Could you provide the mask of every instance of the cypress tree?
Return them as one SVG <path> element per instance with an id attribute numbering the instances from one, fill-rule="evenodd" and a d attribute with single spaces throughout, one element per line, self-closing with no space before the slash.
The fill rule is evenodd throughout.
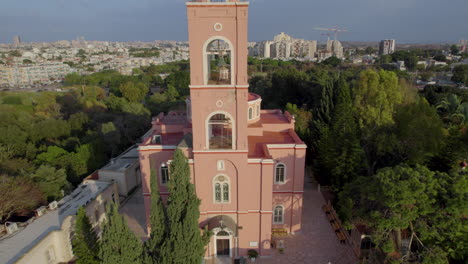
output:
<path id="1" fill-rule="evenodd" d="M 158 178 L 154 170 L 151 170 L 151 201 L 150 222 L 151 230 L 149 239 L 146 243 L 148 254 L 151 257 L 157 262 L 159 258 L 159 254 L 160 248 L 167 234 L 167 222 L 166 209 L 162 201 L 159 190 Z"/>
<path id="2" fill-rule="evenodd" d="M 98 256 L 98 240 L 96 235 L 93 230 L 84 208 L 80 207 L 78 210 L 76 219 L 75 228 L 75 233 L 72 239 L 72 244 L 74 255 L 77 257 L 76 264 L 96 264 L 100 263 Z"/>
<path id="3" fill-rule="evenodd" d="M 142 263 L 142 258 L 143 248 L 141 242 L 129 228 L 124 219 L 118 212 L 118 206 L 114 203 L 112 203 L 107 214 L 107 220 L 103 228 L 102 236 L 100 246 L 100 256 L 103 264 L 123 264 Z"/>
<path id="4" fill-rule="evenodd" d="M 187 159 L 180 149 L 176 149 L 173 160 L 170 166 L 171 177 L 168 183 L 169 196 L 167 206 L 168 230 L 167 237 L 163 243 L 160 251 L 161 263 L 168 264 L 199 264 L 204 254 L 206 246 L 209 240 L 209 232 L 202 233 L 199 228 L 198 224 L 200 199 L 196 196 L 194 186 L 190 181 L 190 171 Z"/>

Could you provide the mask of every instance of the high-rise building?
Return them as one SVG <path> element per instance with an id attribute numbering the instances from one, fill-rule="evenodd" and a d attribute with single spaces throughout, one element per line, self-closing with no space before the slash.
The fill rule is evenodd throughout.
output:
<path id="1" fill-rule="evenodd" d="M 22 43 L 21 38 L 18 34 L 17 36 L 14 36 L 13 39 L 13 44 L 18 45 Z"/>
<path id="2" fill-rule="evenodd" d="M 468 40 L 460 40 L 459 42 L 459 46 L 460 50 L 463 54 L 463 52 L 468 52 Z"/>
<path id="3" fill-rule="evenodd" d="M 306 57 L 309 58 L 314 58 L 317 48 L 317 41 L 309 41 L 302 39 L 295 39 L 288 35 L 283 32 L 282 32 L 274 37 L 273 41 L 265 41 L 259 42 L 253 47 L 249 48 L 249 55 L 261 57 L 266 58 L 277 58 L 281 59 L 298 58 Z"/>
<path id="4" fill-rule="evenodd" d="M 395 52 L 395 41 L 396 40 L 392 39 L 381 40 L 379 47 L 379 54 L 382 55 L 386 55 L 391 54 Z"/>
<path id="5" fill-rule="evenodd" d="M 342 46 L 341 42 L 340 42 L 336 40 L 328 40 L 327 42 L 326 49 L 329 53 L 330 51 L 333 57 L 334 56 L 341 59 L 342 58 L 344 57 L 343 47 Z"/>
<path id="6" fill-rule="evenodd" d="M 160 182 L 160 192 L 164 199 L 168 196 L 167 182 L 172 177 L 168 166 L 177 147 L 188 157 L 192 181 L 195 185 L 196 193 L 201 200 L 200 211 L 200 228 L 207 228 L 213 233 L 206 251 L 206 257 L 221 256 L 234 258 L 246 255 L 249 249 L 257 250 L 260 256 L 272 256 L 271 244 L 275 241 L 274 233 L 295 233 L 301 230 L 305 156 L 306 146 L 294 130 L 294 118 L 290 113 L 279 110 L 261 110 L 262 97 L 248 92 L 247 51 L 248 1 L 230 0 L 236 3 L 212 2 L 208 5 L 199 0 L 186 3 L 187 7 L 190 50 L 190 97 L 186 100 L 187 112 L 171 112 L 166 115 L 162 113 L 153 119 L 152 128 L 139 146 L 140 165 L 143 179 L 142 184 L 147 220 L 149 224 L 150 206 L 150 182 L 156 180 Z M 159 172 L 155 178 L 150 175 L 151 168 Z"/>

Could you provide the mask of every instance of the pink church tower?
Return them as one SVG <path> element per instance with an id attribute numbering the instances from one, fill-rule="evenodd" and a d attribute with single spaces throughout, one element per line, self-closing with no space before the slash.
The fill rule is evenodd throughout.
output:
<path id="1" fill-rule="evenodd" d="M 158 179 L 163 197 L 168 195 L 166 184 L 171 176 L 168 168 L 175 148 L 181 148 L 189 159 L 192 181 L 195 185 L 197 194 L 202 201 L 200 208 L 200 227 L 207 227 L 214 233 L 206 250 L 206 258 L 246 256 L 249 249 L 256 249 L 261 256 L 270 256 L 275 233 L 290 233 L 301 232 L 302 203 L 306 146 L 294 131 L 294 117 L 279 110 L 261 110 L 262 97 L 248 92 L 247 53 L 248 2 L 234 0 L 218 1 L 200 0 L 186 3 L 187 8 L 190 51 L 190 98 L 186 99 L 187 112 L 171 112 L 166 115 L 162 113 L 153 119 L 152 128 L 146 135 L 139 148 L 145 206 L 148 224 L 150 205 L 150 181 Z M 158 178 L 150 178 L 150 168 L 158 170 Z"/>

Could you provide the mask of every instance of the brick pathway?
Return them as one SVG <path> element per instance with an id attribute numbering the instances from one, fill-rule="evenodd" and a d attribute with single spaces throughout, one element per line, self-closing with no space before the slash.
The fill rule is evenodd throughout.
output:
<path id="1" fill-rule="evenodd" d="M 340 244 L 325 215 L 321 208 L 325 201 L 321 193 L 314 188 L 310 182 L 306 183 L 303 203 L 302 232 L 284 239 L 285 245 L 284 253 L 280 254 L 275 248 L 272 258 L 260 258 L 255 262 L 259 264 L 328 264 L 356 264 L 358 261 L 354 255 L 351 248 L 346 245 Z"/>

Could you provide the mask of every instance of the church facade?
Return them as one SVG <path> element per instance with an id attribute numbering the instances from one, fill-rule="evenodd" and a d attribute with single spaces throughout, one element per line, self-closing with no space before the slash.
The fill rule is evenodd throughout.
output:
<path id="1" fill-rule="evenodd" d="M 169 165 L 175 149 L 181 148 L 189 160 L 192 181 L 195 185 L 197 196 L 201 199 L 199 227 L 207 227 L 214 233 L 206 251 L 206 257 L 231 257 L 246 256 L 249 249 L 256 249 L 261 257 L 271 255 L 271 245 L 276 233 L 300 233 L 301 224 L 306 144 L 294 132 L 294 118 L 291 114 L 277 110 L 261 110 L 262 97 L 248 92 L 247 56 L 248 2 L 233 0 L 220 1 L 200 0 L 186 3 L 187 10 L 190 51 L 190 97 L 186 100 L 187 110 L 183 112 L 169 112 L 166 116 L 162 113 L 152 119 L 152 128 L 139 146 L 139 154 L 147 222 L 149 224 L 150 204 L 150 181 L 158 180 L 162 197 L 168 197 L 166 185 L 170 177 Z M 150 169 L 157 171 L 157 178 L 151 178 Z"/>

